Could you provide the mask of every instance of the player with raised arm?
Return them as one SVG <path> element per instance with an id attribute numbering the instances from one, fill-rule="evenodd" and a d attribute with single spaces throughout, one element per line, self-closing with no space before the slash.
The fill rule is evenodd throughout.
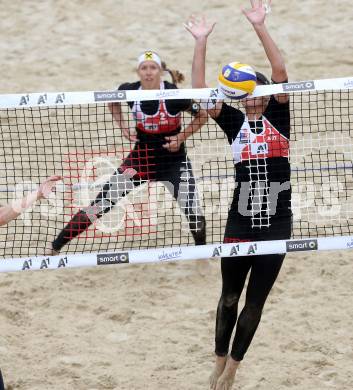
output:
<path id="1" fill-rule="evenodd" d="M 88 207 L 79 211 L 68 223 L 53 242 L 47 254 L 57 254 L 63 246 L 84 231 L 98 218 L 112 209 L 117 202 L 137 186 L 150 180 L 163 182 L 177 201 L 188 220 L 191 233 L 196 245 L 206 244 L 206 229 L 205 218 L 202 214 L 195 181 L 190 160 L 187 156 L 184 143 L 189 136 L 200 129 L 207 119 L 207 114 L 189 99 L 180 99 L 176 100 L 161 100 L 129 102 L 129 106 L 135 119 L 135 127 L 131 128 L 124 114 L 120 103 L 110 103 L 109 107 L 115 122 L 122 131 L 124 136 L 135 143 L 134 147 L 111 178 L 104 186 L 102 191 Z M 170 71 L 162 61 L 158 54 L 152 51 L 145 51 L 138 57 L 137 70 L 139 81 L 120 85 L 118 90 L 144 90 L 159 89 L 164 91 L 177 88 L 176 83 L 182 80 L 183 76 L 178 71 Z M 182 111 L 188 111 L 194 116 L 189 124 L 183 128 Z M 162 80 L 163 71 L 167 71 L 172 75 L 173 83 Z"/>
<path id="2" fill-rule="evenodd" d="M 265 240 L 288 239 L 291 233 L 291 197 L 289 156 L 290 112 L 288 95 L 284 94 L 261 98 L 249 98 L 242 101 L 243 109 L 238 109 L 221 101 L 209 102 L 208 112 L 224 131 L 232 148 L 236 174 L 236 185 L 225 231 L 224 242 L 259 241 Z M 216 363 L 210 378 L 211 389 L 222 390 L 231 389 L 237 369 L 249 347 L 260 321 L 264 304 L 281 268 L 285 254 L 275 254 L 221 259 L 222 283 L 222 290 L 217 310 L 215 341 Z M 287 82 L 287 73 L 283 58 L 265 25 L 266 14 L 269 6 L 260 1 L 250 0 L 251 8 L 241 10 L 252 25 L 264 49 L 272 69 L 272 82 L 277 83 Z M 192 70 L 192 81 L 194 89 L 205 87 L 205 63 L 207 39 L 214 27 L 203 18 L 192 17 L 185 26 L 195 39 L 195 46 Z M 250 274 L 246 294 L 245 304 L 238 317 L 238 303 L 249 272 Z M 269 83 L 264 75 L 256 72 L 258 85 Z M 235 326 L 236 330 L 229 357 L 228 355 L 231 337 Z"/>
<path id="3" fill-rule="evenodd" d="M 10 204 L 0 207 L 0 226 L 5 225 L 14 219 L 15 219 L 25 211 L 34 205 L 36 201 L 48 197 L 58 181 L 62 179 L 60 176 L 51 176 L 41 183 L 37 190 L 30 193 L 22 199 L 16 199 Z M 0 390 L 5 390 L 2 373 L 0 369 Z"/>

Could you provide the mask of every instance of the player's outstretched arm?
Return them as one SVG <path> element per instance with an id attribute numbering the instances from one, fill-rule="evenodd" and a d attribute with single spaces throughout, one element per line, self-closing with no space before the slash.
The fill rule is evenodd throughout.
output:
<path id="1" fill-rule="evenodd" d="M 108 103 L 108 107 L 115 121 L 121 130 L 125 138 L 129 139 L 132 142 L 136 142 L 137 138 L 135 133 L 134 133 L 132 129 L 130 129 L 128 122 L 125 120 L 120 103 Z"/>
<path id="2" fill-rule="evenodd" d="M 207 87 L 205 79 L 205 67 L 206 57 L 207 39 L 213 30 L 216 23 L 208 22 L 204 16 L 198 17 L 192 15 L 184 26 L 187 31 L 191 33 L 195 40 L 194 52 L 192 66 L 192 88 L 203 88 Z M 209 115 L 214 118 L 218 116 L 221 110 L 222 103 L 218 101 L 215 105 L 210 106 L 206 103 L 202 108 L 206 109 Z"/>
<path id="3" fill-rule="evenodd" d="M 60 176 L 51 176 L 41 183 L 37 191 L 32 192 L 22 199 L 17 200 L 6 206 L 0 207 L 0 225 L 4 225 L 16 218 L 24 211 L 32 206 L 38 200 L 48 197 L 57 183 L 57 182 L 63 178 Z"/>
<path id="4" fill-rule="evenodd" d="M 271 0 L 268 0 L 267 5 L 261 0 L 250 0 L 251 8 L 247 9 L 242 9 L 243 13 L 252 25 L 261 42 L 271 66 L 272 70 L 272 75 L 271 77 L 274 82 L 285 82 L 288 78 L 286 68 L 283 56 L 268 31 L 265 24 L 266 16 L 271 8 Z"/>
<path id="5" fill-rule="evenodd" d="M 198 17 L 192 15 L 184 26 L 192 35 L 194 37 L 195 41 L 193 60 L 192 67 L 192 88 L 206 88 L 205 73 L 205 66 L 206 54 L 207 40 L 209 35 L 213 30 L 215 23 L 209 23 L 204 16 Z"/>

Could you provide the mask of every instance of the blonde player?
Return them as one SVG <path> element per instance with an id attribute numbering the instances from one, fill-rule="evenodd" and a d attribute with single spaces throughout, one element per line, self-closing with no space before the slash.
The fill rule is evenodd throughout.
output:
<path id="1" fill-rule="evenodd" d="M 66 244 L 83 232 L 96 220 L 113 208 L 121 198 L 125 196 L 136 187 L 148 181 L 158 181 L 167 184 L 168 189 L 179 203 L 189 223 L 190 230 L 196 245 L 204 245 L 206 241 L 206 223 L 200 207 L 191 162 L 187 156 L 185 142 L 187 138 L 200 129 L 207 119 L 207 114 L 189 99 L 172 99 L 136 102 L 128 102 L 134 117 L 133 129 L 129 124 L 119 103 L 111 103 L 109 107 L 115 122 L 126 138 L 135 143 L 129 154 L 89 207 L 78 211 L 58 235 L 46 252 L 49 256 L 58 254 Z M 152 51 L 145 51 L 137 59 L 137 73 L 139 80 L 135 82 L 120 85 L 119 90 L 143 90 L 160 89 L 162 94 L 177 88 L 176 83 L 182 80 L 180 72 L 168 70 L 158 54 Z M 192 113 L 193 118 L 189 124 L 184 124 L 182 114 L 183 110 Z M 161 79 L 165 70 L 172 75 L 173 83 Z M 130 172 L 134 172 L 133 176 L 129 177 Z"/>

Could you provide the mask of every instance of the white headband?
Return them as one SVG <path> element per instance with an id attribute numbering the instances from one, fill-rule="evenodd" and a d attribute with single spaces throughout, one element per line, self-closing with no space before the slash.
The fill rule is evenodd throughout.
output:
<path id="1" fill-rule="evenodd" d="M 140 64 L 146 61 L 152 61 L 156 63 L 161 67 L 162 67 L 162 63 L 160 58 L 155 52 L 151 51 L 144 51 L 138 58 L 138 66 L 139 68 Z"/>

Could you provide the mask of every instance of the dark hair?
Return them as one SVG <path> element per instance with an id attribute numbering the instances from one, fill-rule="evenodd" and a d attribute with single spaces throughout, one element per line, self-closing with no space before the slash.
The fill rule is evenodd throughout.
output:
<path id="1" fill-rule="evenodd" d="M 181 83 L 185 80 L 185 76 L 180 72 L 177 70 L 173 70 L 169 69 L 164 61 L 162 61 L 162 70 L 168 72 L 170 75 L 172 79 L 173 84 L 176 84 Z"/>
<path id="2" fill-rule="evenodd" d="M 256 76 L 258 82 L 264 85 L 266 85 L 270 84 L 270 82 L 268 78 L 263 74 L 259 72 L 255 71 L 257 72 L 255 72 Z"/>

